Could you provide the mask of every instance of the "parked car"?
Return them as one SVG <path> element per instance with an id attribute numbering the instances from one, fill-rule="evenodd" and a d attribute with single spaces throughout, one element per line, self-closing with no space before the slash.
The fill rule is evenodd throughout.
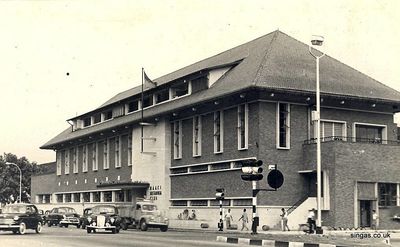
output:
<path id="1" fill-rule="evenodd" d="M 56 207 L 58 208 L 53 208 L 49 214 L 46 218 L 48 227 L 50 227 L 53 225 L 58 225 L 61 227 L 67 227 L 70 225 L 75 225 L 76 227 L 80 227 L 79 221 L 80 215 L 76 213 L 75 209 L 70 207 Z"/>
<path id="2" fill-rule="evenodd" d="M 115 206 L 109 205 L 98 205 L 92 208 L 92 213 L 88 218 L 88 224 L 86 225 L 87 233 L 95 232 L 98 230 L 105 230 L 110 231 L 114 234 L 119 232 L 120 230 L 121 217 L 118 214 L 118 210 Z"/>
<path id="3" fill-rule="evenodd" d="M 0 215 L 0 231 L 11 231 L 15 234 L 18 233 L 22 235 L 25 234 L 27 229 L 32 229 L 36 231 L 36 233 L 40 233 L 42 230 L 42 219 L 35 205 L 31 204 L 26 204 L 20 203 L 18 204 L 10 204 L 5 206 L 2 211 Z"/>
<path id="4" fill-rule="evenodd" d="M 82 216 L 81 216 L 79 220 L 79 225 L 83 228 L 81 229 L 86 229 L 86 225 L 88 225 L 88 218 L 92 213 L 92 208 L 86 208 L 86 210 L 85 208 Z"/>

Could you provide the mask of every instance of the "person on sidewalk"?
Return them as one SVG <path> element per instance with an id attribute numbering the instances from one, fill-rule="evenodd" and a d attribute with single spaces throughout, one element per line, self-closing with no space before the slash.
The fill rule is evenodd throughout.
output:
<path id="1" fill-rule="evenodd" d="M 226 222 L 226 228 L 229 229 L 231 228 L 231 223 L 233 220 L 233 216 L 231 214 L 231 209 L 228 209 L 228 211 L 225 215 L 224 217 Z"/>
<path id="2" fill-rule="evenodd" d="M 315 213 L 315 209 L 313 207 L 310 211 L 309 209 L 309 213 L 307 218 L 307 222 L 309 226 L 309 234 L 314 233 L 314 232 L 316 229 Z"/>
<path id="3" fill-rule="evenodd" d="M 247 226 L 248 220 L 248 216 L 246 212 L 246 209 L 243 209 L 243 212 L 240 218 L 239 217 L 239 221 L 242 220 L 242 227 L 241 231 L 245 230 L 244 229 L 245 227 L 248 232 L 249 228 Z"/>
<path id="4" fill-rule="evenodd" d="M 379 217 L 375 210 L 372 210 L 372 229 L 377 230 L 378 219 Z"/>
<path id="5" fill-rule="evenodd" d="M 288 216 L 287 211 L 283 208 L 281 209 L 282 213 L 280 216 L 281 216 L 282 226 L 282 231 L 286 231 L 286 228 L 289 232 L 290 230 L 288 226 Z"/>

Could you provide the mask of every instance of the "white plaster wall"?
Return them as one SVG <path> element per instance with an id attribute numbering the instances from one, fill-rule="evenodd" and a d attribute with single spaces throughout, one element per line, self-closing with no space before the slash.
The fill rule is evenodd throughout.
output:
<path id="1" fill-rule="evenodd" d="M 144 153 L 141 153 L 141 128 L 135 128 L 132 133 L 133 141 L 133 152 L 132 181 L 144 181 L 150 183 L 150 188 L 156 186 L 161 186 L 161 189 L 157 189 L 156 191 L 161 191 L 162 195 L 154 195 L 158 198 L 154 201 L 160 210 L 166 213 L 170 205 L 170 185 L 169 170 L 171 163 L 171 147 L 170 149 L 171 138 L 170 123 L 164 119 L 159 119 L 154 126 L 144 126 L 144 137 L 155 137 L 156 141 L 150 140 L 144 140 Z M 149 199 L 151 190 L 147 190 L 147 196 Z M 156 154 L 146 154 L 146 152 L 153 152 Z"/>

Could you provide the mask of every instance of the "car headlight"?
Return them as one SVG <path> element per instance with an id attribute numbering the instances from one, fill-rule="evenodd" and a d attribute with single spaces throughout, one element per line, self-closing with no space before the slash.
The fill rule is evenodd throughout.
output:
<path id="1" fill-rule="evenodd" d="M 150 220 L 154 220 L 155 219 L 153 215 L 152 217 L 151 215 Z"/>
<path id="2" fill-rule="evenodd" d="M 87 219 L 89 223 L 93 220 L 91 219 L 93 218 L 89 217 Z"/>
<path id="3" fill-rule="evenodd" d="M 66 217 L 67 216 L 63 215 L 63 219 L 66 219 Z"/>
<path id="4" fill-rule="evenodd" d="M 110 218 L 110 222 L 113 223 L 115 222 L 115 218 Z"/>
<path id="5" fill-rule="evenodd" d="M 14 216 L 13 220 L 16 221 L 18 221 L 19 220 L 19 216 Z"/>
<path id="6" fill-rule="evenodd" d="M 169 219 L 168 218 L 164 218 L 164 221 L 169 221 Z"/>

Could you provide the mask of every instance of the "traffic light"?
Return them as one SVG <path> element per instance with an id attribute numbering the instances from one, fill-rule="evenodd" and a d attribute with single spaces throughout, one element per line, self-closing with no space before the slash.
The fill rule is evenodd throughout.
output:
<path id="1" fill-rule="evenodd" d="M 224 190 L 225 192 L 224 188 L 218 188 L 217 190 L 216 188 L 216 193 L 215 195 L 217 200 L 223 200 L 224 198 Z"/>
<path id="2" fill-rule="evenodd" d="M 242 167 L 242 172 L 245 173 L 241 175 L 242 180 L 249 181 L 258 181 L 263 179 L 263 175 L 262 174 L 263 168 L 259 167 L 263 165 L 263 161 L 261 160 L 252 159 L 250 160 L 241 161 Z"/>

